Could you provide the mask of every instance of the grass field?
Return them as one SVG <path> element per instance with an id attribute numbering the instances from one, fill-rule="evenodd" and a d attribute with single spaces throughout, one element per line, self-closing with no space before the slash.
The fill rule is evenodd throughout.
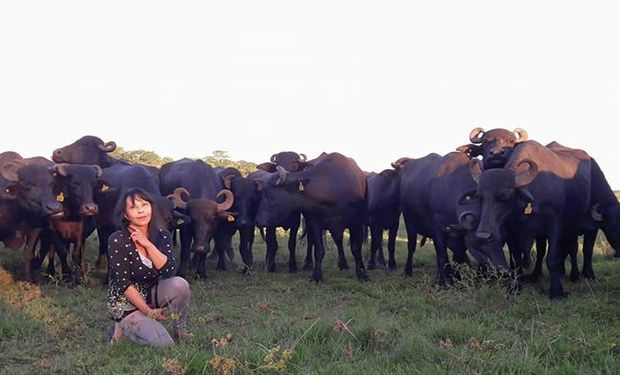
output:
<path id="1" fill-rule="evenodd" d="M 550 301 L 547 297 L 547 276 L 536 285 L 526 285 L 518 295 L 507 294 L 504 288 L 493 282 L 475 282 L 470 272 L 463 271 L 463 281 L 444 289 L 434 288 L 435 259 L 431 243 L 416 252 L 413 279 L 402 276 L 407 244 L 399 240 L 397 251 L 398 271 L 373 270 L 368 284 L 356 281 L 353 270 L 338 271 L 335 247 L 330 239 L 324 265 L 325 281 L 318 285 L 308 282 L 309 272 L 287 273 L 287 252 L 278 252 L 278 273 L 264 273 L 264 245 L 258 240 L 255 248 L 256 270 L 246 277 L 233 271 L 219 272 L 210 264 L 208 281 L 191 280 L 192 298 L 190 329 L 196 335 L 192 340 L 164 349 L 142 347 L 126 340 L 113 346 L 106 345 L 104 331 L 110 322 L 105 309 L 106 293 L 100 272 L 89 272 L 85 286 L 71 288 L 52 279 L 42 279 L 37 287 L 17 281 L 23 278 L 21 254 L 0 247 L 0 372 L 4 374 L 87 373 L 115 374 L 126 373 L 153 374 L 251 373 L 328 374 L 474 374 L 478 373 L 563 374 L 618 373 L 620 366 L 620 263 L 612 258 L 608 245 L 598 242 L 594 266 L 598 282 L 565 282 L 565 288 L 570 294 L 566 300 Z M 89 239 L 87 260 L 94 260 L 95 239 Z"/>

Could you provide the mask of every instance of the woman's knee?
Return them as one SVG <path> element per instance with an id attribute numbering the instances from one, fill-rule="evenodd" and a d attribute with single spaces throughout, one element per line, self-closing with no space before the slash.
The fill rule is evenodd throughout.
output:
<path id="1" fill-rule="evenodd" d="M 173 287 L 177 295 L 185 297 L 189 297 L 191 295 L 189 283 L 183 278 L 178 276 L 174 276 L 172 279 L 173 285 Z"/>

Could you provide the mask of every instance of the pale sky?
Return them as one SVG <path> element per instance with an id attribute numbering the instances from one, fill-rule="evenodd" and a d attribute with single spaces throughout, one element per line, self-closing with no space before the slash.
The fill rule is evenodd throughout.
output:
<path id="1" fill-rule="evenodd" d="M 276 151 L 293 150 L 315 158 L 321 151 L 337 151 L 354 158 L 363 170 L 380 171 L 402 156 L 420 157 L 432 152 L 444 154 L 467 142 L 472 128 L 526 128 L 530 137 L 544 144 L 555 140 L 567 146 L 584 149 L 599 162 L 613 188 L 620 189 L 620 169 L 617 165 L 620 113 L 620 1 L 372 1 L 147 1 L 3 1 L 0 7 L 0 150 L 50 157 L 53 149 L 70 143 L 84 135 L 94 135 L 130 150 L 144 149 L 175 158 L 208 156 L 215 150 L 226 150 L 232 159 L 264 162 Z"/>

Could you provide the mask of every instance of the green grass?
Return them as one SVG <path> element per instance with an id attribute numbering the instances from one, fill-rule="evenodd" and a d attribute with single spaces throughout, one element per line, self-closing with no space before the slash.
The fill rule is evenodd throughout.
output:
<path id="1" fill-rule="evenodd" d="M 231 372 L 264 374 L 281 372 L 294 374 L 399 374 L 470 373 L 567 374 L 616 373 L 620 367 L 620 266 L 605 243 L 598 243 L 594 266 L 598 282 L 564 282 L 569 298 L 562 301 L 550 301 L 547 297 L 548 279 L 526 287 L 517 295 L 509 294 L 495 282 L 479 283 L 463 270 L 463 282 L 441 290 L 434 286 L 435 264 L 432 243 L 417 251 L 413 278 L 403 277 L 402 269 L 406 255 L 406 243 L 399 240 L 397 252 L 398 271 L 370 270 L 372 282 L 360 283 L 355 279 L 353 270 L 338 271 L 335 248 L 330 239 L 324 265 L 324 282 L 318 285 L 308 282 L 310 273 L 301 271 L 293 275 L 287 272 L 288 253 L 278 252 L 278 272 L 273 274 L 264 272 L 264 247 L 259 238 L 255 250 L 256 268 L 249 276 L 243 276 L 234 271 L 218 272 L 209 264 L 207 281 L 191 280 L 192 298 L 190 329 L 196 335 L 191 341 L 163 349 L 143 347 L 126 340 L 110 347 L 105 342 L 105 328 L 110 322 L 105 309 L 106 295 L 101 273 L 88 271 L 86 286 L 71 288 L 55 280 L 42 278 L 38 287 L 12 281 L 9 275 L 18 280 L 23 278 L 21 254 L 0 247 L 0 265 L 5 269 L 0 276 L 0 374 L 95 373 L 107 374 L 218 373 L 213 364 L 220 359 L 219 371 L 223 372 L 226 359 Z M 211 340 L 224 338 L 228 332 L 233 336 L 226 346 L 214 347 Z M 90 238 L 87 259 L 94 264 L 96 241 Z M 282 358 L 285 349 L 292 353 L 291 358 Z M 287 242 L 280 240 L 281 250 Z"/>

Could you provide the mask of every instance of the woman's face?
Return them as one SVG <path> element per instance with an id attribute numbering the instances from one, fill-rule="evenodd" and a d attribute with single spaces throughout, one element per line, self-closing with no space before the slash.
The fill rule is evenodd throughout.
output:
<path id="1" fill-rule="evenodd" d="M 146 226 L 151 222 L 152 209 L 151 204 L 147 201 L 137 196 L 136 195 L 135 199 L 128 197 L 126 201 L 125 214 L 125 218 L 132 224 L 136 226 Z"/>

